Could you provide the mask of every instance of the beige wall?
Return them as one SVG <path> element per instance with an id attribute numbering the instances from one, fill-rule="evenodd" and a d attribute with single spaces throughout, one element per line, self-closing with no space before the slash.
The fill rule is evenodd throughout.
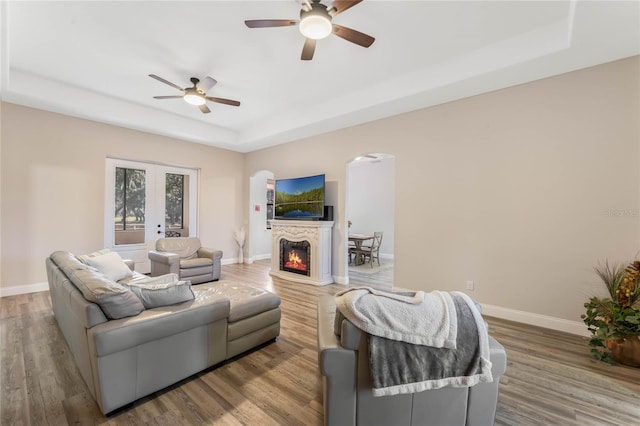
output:
<path id="1" fill-rule="evenodd" d="M 395 209 L 395 285 L 417 289 L 463 290 L 468 279 L 477 283 L 473 297 L 486 304 L 579 322 L 583 302 L 593 293 L 603 291 L 591 269 L 601 259 L 623 261 L 639 253 L 640 219 L 639 214 L 640 60 L 636 57 L 362 125 L 247 154 L 242 154 L 4 103 L 1 108 L 0 206 L 0 287 L 12 287 L 45 282 L 44 258 L 54 250 L 63 249 L 83 253 L 103 246 L 104 162 L 106 155 L 201 168 L 200 234 L 204 244 L 224 249 L 226 257 L 236 257 L 233 230 L 248 222 L 249 178 L 260 169 L 285 177 L 325 173 L 330 188 L 335 217 L 333 270 L 338 279 L 345 276 L 346 256 L 335 256 L 344 251 L 346 222 L 344 214 L 347 163 L 360 154 L 380 152 L 396 156 Z"/>
<path id="2" fill-rule="evenodd" d="M 243 154 L 28 108 L 6 103 L 2 103 L 1 211 L 1 245 L 2 249 L 0 285 L 4 288 L 47 282 L 44 263 L 46 257 L 54 250 L 68 250 L 75 253 L 86 253 L 104 246 L 104 215 L 105 157 L 110 156 L 134 160 L 159 162 L 200 169 L 199 235 L 204 245 L 223 249 L 226 258 L 236 257 L 237 250 L 232 231 L 241 226 L 242 212 L 246 209 L 244 197 Z"/>
<path id="3" fill-rule="evenodd" d="M 334 132 L 247 154 L 246 159 L 247 175 L 268 168 L 276 177 L 326 173 L 328 180 L 337 182 L 339 200 L 333 213 L 339 227 L 334 232 L 334 275 L 345 276 L 346 256 L 335 256 L 343 251 L 346 220 L 344 213 L 346 164 L 356 156 L 374 151 L 392 154 L 396 157 L 395 208 L 395 285 L 415 289 L 465 290 L 467 280 L 474 280 L 476 289 L 471 295 L 484 304 L 579 322 L 585 300 L 595 292 L 604 292 L 591 268 L 600 260 L 626 261 L 639 253 L 640 219 L 639 215 L 640 61 L 635 57 Z"/>

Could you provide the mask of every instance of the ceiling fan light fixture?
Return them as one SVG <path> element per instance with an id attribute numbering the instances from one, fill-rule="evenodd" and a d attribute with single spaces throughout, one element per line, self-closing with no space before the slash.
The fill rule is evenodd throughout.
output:
<path id="1" fill-rule="evenodd" d="M 322 39 L 328 36 L 332 33 L 332 26 L 331 19 L 326 10 L 319 10 L 315 8 L 309 12 L 305 12 L 299 24 L 300 31 L 305 37 L 316 40 Z"/>
<path id="2" fill-rule="evenodd" d="M 194 89 L 186 89 L 186 92 L 183 98 L 187 103 L 198 106 L 203 105 L 207 102 L 206 101 L 205 98 Z"/>

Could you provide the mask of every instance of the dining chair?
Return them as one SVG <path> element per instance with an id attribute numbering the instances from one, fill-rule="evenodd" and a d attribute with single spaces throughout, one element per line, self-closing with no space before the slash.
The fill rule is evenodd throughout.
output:
<path id="1" fill-rule="evenodd" d="M 374 237 L 371 246 L 362 246 L 360 250 L 354 250 L 354 255 L 363 257 L 363 263 L 367 263 L 367 259 L 372 269 L 373 267 L 373 260 L 376 259 L 379 267 L 380 266 L 379 251 L 383 236 L 383 232 L 374 232 Z"/>
<path id="2" fill-rule="evenodd" d="M 352 255 L 354 255 L 355 254 L 356 246 L 354 241 L 348 241 L 347 252 L 349 264 L 353 263 L 352 262 Z"/>

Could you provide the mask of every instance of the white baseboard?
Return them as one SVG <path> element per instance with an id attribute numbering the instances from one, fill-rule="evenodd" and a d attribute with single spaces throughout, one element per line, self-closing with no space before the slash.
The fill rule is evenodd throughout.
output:
<path id="1" fill-rule="evenodd" d="M 251 257 L 245 257 L 243 261 L 243 263 L 247 264 L 251 264 L 255 261 L 258 260 L 271 259 L 271 255 L 269 254 L 264 254 L 262 255 L 258 255 Z M 240 260 L 236 257 L 234 258 L 223 258 L 221 261 L 221 265 L 238 264 Z"/>
<path id="2" fill-rule="evenodd" d="M 582 336 L 589 336 L 590 334 L 586 326 L 583 322 L 569 320 L 517 310 L 481 303 L 483 315 L 492 316 L 499 318 L 533 325 Z"/>
<path id="3" fill-rule="evenodd" d="M 339 276 L 333 275 L 334 284 L 335 283 L 344 285 L 348 285 L 349 282 L 348 277 L 343 276 Z"/>
<path id="4" fill-rule="evenodd" d="M 49 291 L 48 282 L 41 283 L 37 283 L 19 286 L 5 287 L 0 287 L 0 297 L 4 297 L 17 295 L 38 292 L 45 291 Z"/>
<path id="5" fill-rule="evenodd" d="M 270 253 L 266 254 L 255 255 L 253 256 L 248 258 L 248 263 L 253 263 L 254 261 L 261 260 L 271 259 L 271 257 L 272 257 Z"/>

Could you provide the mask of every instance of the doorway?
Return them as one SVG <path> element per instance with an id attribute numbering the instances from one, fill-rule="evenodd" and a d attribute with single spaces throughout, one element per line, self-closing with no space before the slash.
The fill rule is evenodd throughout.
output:
<path id="1" fill-rule="evenodd" d="M 193 169 L 141 162 L 107 158 L 105 171 L 105 247 L 117 252 L 124 258 L 135 260 L 137 272 L 147 273 L 151 270 L 147 252 L 154 248 L 156 239 L 163 237 L 197 236 L 197 211 L 198 171 Z"/>
<path id="2" fill-rule="evenodd" d="M 379 153 L 368 153 L 357 157 L 347 165 L 346 206 L 346 217 L 348 233 L 364 236 L 372 236 L 377 232 L 382 232 L 382 242 L 380 246 L 378 259 L 374 259 L 373 264 L 357 265 L 348 262 L 353 258 L 344 256 L 347 263 L 347 282 L 351 285 L 365 285 L 388 289 L 393 288 L 394 234 L 395 212 L 395 157 L 389 154 Z"/>
<path id="3" fill-rule="evenodd" d="M 270 222 L 273 217 L 273 191 L 274 173 L 267 170 L 262 170 L 257 172 L 250 177 L 250 185 L 249 204 L 251 207 L 249 214 L 249 226 L 250 230 L 249 235 L 248 256 L 247 263 L 252 263 L 253 261 L 271 258 L 272 244 L 272 236 Z"/>

